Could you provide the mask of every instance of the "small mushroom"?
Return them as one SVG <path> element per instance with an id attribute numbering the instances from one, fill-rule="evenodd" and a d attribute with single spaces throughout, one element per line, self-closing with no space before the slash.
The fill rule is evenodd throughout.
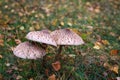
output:
<path id="1" fill-rule="evenodd" d="M 42 58 L 45 54 L 45 50 L 41 48 L 36 45 L 33 44 L 29 42 L 22 42 L 24 43 L 20 43 L 13 51 L 14 55 L 21 58 L 28 59 L 35 59 Z"/>
<path id="2" fill-rule="evenodd" d="M 50 31 L 48 30 L 43 30 L 41 31 L 35 31 L 29 32 L 26 36 L 27 39 L 30 40 L 42 43 L 49 44 L 54 46 L 58 46 L 57 45 L 55 41 L 50 34 Z"/>
<path id="3" fill-rule="evenodd" d="M 60 53 L 61 53 L 62 49 L 62 46 L 67 45 L 79 45 L 84 44 L 84 42 L 81 37 L 71 30 L 69 29 L 58 29 L 60 30 L 56 30 L 51 33 L 52 37 L 53 37 L 57 44 L 57 45 L 61 45 L 60 46 L 58 50 L 58 54 L 56 56 L 57 58 Z"/>

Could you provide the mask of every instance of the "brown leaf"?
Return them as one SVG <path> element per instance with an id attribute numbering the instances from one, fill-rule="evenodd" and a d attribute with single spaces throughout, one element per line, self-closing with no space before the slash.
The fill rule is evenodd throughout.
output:
<path id="1" fill-rule="evenodd" d="M 111 50 L 110 53 L 110 55 L 114 56 L 118 54 L 119 51 L 117 50 Z"/>
<path id="2" fill-rule="evenodd" d="M 107 62 L 105 62 L 104 65 L 104 67 L 118 74 L 119 66 L 117 65 L 111 65 Z"/>
<path id="3" fill-rule="evenodd" d="M 108 40 L 102 40 L 101 42 L 105 45 L 109 45 L 110 43 L 109 44 Z"/>
<path id="4" fill-rule="evenodd" d="M 63 26 L 64 26 L 64 22 L 60 22 L 60 25 Z"/>
<path id="5" fill-rule="evenodd" d="M 110 67 L 110 70 L 118 74 L 119 66 L 118 65 L 114 65 Z"/>
<path id="6" fill-rule="evenodd" d="M 4 35 L 0 34 L 0 39 L 3 39 L 4 37 Z"/>
<path id="7" fill-rule="evenodd" d="M 58 20 L 56 19 L 55 19 L 50 23 L 54 26 L 56 26 Z"/>
<path id="8" fill-rule="evenodd" d="M 0 80 L 3 80 L 3 77 L 0 73 Z"/>
<path id="9" fill-rule="evenodd" d="M 54 74 L 50 76 L 49 76 L 48 80 L 56 80 L 56 75 Z"/>
<path id="10" fill-rule="evenodd" d="M 12 51 L 16 48 L 14 47 L 10 47 L 10 49 L 8 50 Z"/>
<path id="11" fill-rule="evenodd" d="M 109 63 L 107 62 L 106 62 L 102 65 L 106 68 L 110 68 L 111 67 Z"/>
<path id="12" fill-rule="evenodd" d="M 4 56 L 0 55 L 0 59 L 4 58 L 2 57 Z"/>
<path id="13" fill-rule="evenodd" d="M 59 61 L 55 61 L 57 62 L 52 63 L 52 67 L 53 67 L 55 71 L 59 71 L 61 69 L 61 65 Z"/>
<path id="14" fill-rule="evenodd" d="M 0 46 L 4 46 L 4 40 L 0 39 Z"/>
<path id="15" fill-rule="evenodd" d="M 21 40 L 19 39 L 15 39 L 16 44 L 20 44 L 21 42 Z"/>
<path id="16" fill-rule="evenodd" d="M 102 44 L 98 41 L 94 43 L 94 47 L 92 48 L 97 49 L 98 49 L 102 48 Z"/>
<path id="17" fill-rule="evenodd" d="M 48 77 L 49 74 L 49 70 L 47 69 L 45 69 L 45 73 Z"/>
<path id="18" fill-rule="evenodd" d="M 28 79 L 31 80 L 35 80 L 32 78 Z"/>
<path id="19" fill-rule="evenodd" d="M 100 13 L 100 9 L 99 8 L 95 8 L 97 9 L 94 9 L 95 13 Z"/>
<path id="20" fill-rule="evenodd" d="M 70 22 L 66 23 L 70 26 L 72 26 L 72 23 Z"/>
<path id="21" fill-rule="evenodd" d="M 69 28 L 69 29 L 78 34 L 81 34 L 78 29 L 74 28 Z"/>

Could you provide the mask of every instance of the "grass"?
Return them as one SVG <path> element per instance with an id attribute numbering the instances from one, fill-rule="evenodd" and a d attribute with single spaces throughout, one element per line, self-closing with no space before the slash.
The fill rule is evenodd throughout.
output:
<path id="1" fill-rule="evenodd" d="M 46 76 L 45 71 L 47 68 L 49 71 L 49 75 L 55 74 L 59 79 L 64 80 L 105 80 L 116 79 L 116 77 L 120 77 L 120 69 L 118 69 L 118 73 L 115 72 L 110 70 L 104 66 L 104 63 L 108 62 L 111 66 L 118 65 L 120 68 L 120 51 L 114 56 L 110 55 L 111 50 L 120 50 L 120 22 L 119 24 L 120 18 L 120 7 L 119 0 L 85 0 L 63 0 L 61 1 L 57 0 L 51 1 L 53 0 L 30 0 L 25 0 L 27 1 L 21 0 L 22 1 L 16 0 L 1 0 L 0 3 L 0 55 L 2 56 L 0 59 L 0 79 L 7 80 L 15 80 L 20 77 L 20 80 L 31 80 L 29 79 L 38 80 L 47 80 L 49 76 Z M 46 55 L 50 56 L 47 59 L 46 67 L 42 67 L 41 64 L 41 60 L 36 60 L 35 63 L 35 69 L 32 70 L 30 66 L 31 64 L 31 60 L 26 60 L 18 58 L 14 56 L 12 51 L 11 48 L 16 46 L 16 39 L 17 39 L 23 42 L 27 40 L 24 38 L 27 33 L 31 31 L 36 30 L 48 29 L 52 31 L 60 28 L 70 28 L 77 32 L 84 40 L 86 45 L 65 47 L 62 53 L 62 55 L 62 59 L 60 60 L 62 67 L 60 71 L 56 72 L 53 69 L 51 65 L 52 63 L 52 56 L 53 58 L 55 53 L 53 48 L 49 46 L 48 51 L 47 49 L 48 54 Z M 98 49 L 93 48 L 96 41 L 100 39 L 109 41 L 109 45 L 102 45 L 102 48 Z M 77 55 L 75 57 L 63 57 L 63 56 L 71 54 Z M 92 26 L 92 29 L 88 27 Z"/>

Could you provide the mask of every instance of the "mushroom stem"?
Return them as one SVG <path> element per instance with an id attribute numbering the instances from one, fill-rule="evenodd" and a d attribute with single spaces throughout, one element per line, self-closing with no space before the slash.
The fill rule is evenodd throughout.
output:
<path id="1" fill-rule="evenodd" d="M 63 45 L 60 45 L 57 51 L 57 54 L 55 56 L 55 60 L 59 60 L 61 52 L 62 52 Z"/>
<path id="2" fill-rule="evenodd" d="M 47 55 L 43 56 L 42 62 L 42 66 L 45 67 L 47 66 L 45 65 L 47 61 L 46 60 L 46 56 Z M 48 45 L 44 43 L 40 44 L 40 45 L 45 51 L 47 49 Z"/>
<path id="3" fill-rule="evenodd" d="M 61 54 L 63 45 L 60 45 L 58 50 L 58 54 Z"/>
<path id="4" fill-rule="evenodd" d="M 36 69 L 36 65 L 34 60 L 31 60 L 31 65 L 30 63 L 31 67 L 31 71 L 35 71 Z"/>

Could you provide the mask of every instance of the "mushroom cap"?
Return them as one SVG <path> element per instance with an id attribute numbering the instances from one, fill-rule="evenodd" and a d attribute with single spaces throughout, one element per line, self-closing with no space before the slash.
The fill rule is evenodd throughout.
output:
<path id="1" fill-rule="evenodd" d="M 69 29 L 58 29 L 60 30 L 56 30 L 51 33 L 51 34 L 56 42 L 58 46 L 59 45 L 79 45 L 84 44 L 84 42 L 81 37 L 74 32 Z"/>
<path id="2" fill-rule="evenodd" d="M 57 46 L 56 42 L 55 41 L 50 34 L 50 31 L 48 30 L 43 30 L 41 31 L 35 31 L 29 32 L 26 36 L 27 39 L 30 40 L 43 43 L 48 44 L 55 46 Z"/>
<path id="3" fill-rule="evenodd" d="M 28 59 L 33 59 L 42 58 L 45 54 L 45 50 L 39 47 L 38 46 L 31 43 L 27 41 L 27 42 L 20 43 L 13 51 L 14 55 L 21 58 Z"/>

